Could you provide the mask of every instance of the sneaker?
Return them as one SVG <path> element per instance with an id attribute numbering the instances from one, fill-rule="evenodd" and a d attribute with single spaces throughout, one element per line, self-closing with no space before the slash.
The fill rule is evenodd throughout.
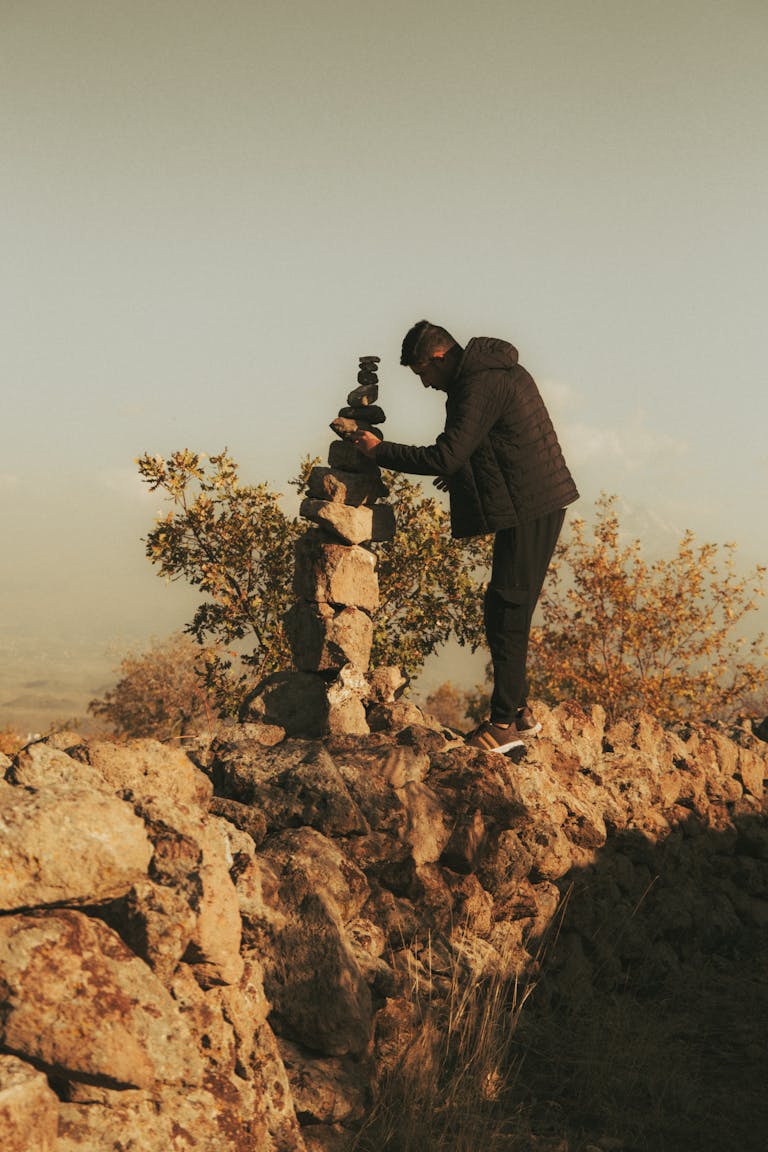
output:
<path id="1" fill-rule="evenodd" d="M 466 737 L 465 744 L 490 753 L 506 753 L 512 749 L 525 746 L 519 736 L 515 722 L 504 728 L 489 721 L 485 721 Z"/>
<path id="2" fill-rule="evenodd" d="M 541 723 L 537 722 L 529 706 L 525 705 L 517 710 L 514 725 L 519 736 L 526 738 L 536 735 L 541 729 Z"/>

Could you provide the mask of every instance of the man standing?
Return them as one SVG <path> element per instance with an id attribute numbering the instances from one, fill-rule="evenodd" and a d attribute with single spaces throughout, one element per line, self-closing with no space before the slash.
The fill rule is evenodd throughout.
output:
<path id="1" fill-rule="evenodd" d="M 579 494 L 566 464 L 548 413 L 532 376 L 519 364 L 517 350 L 508 342 L 492 338 L 472 338 L 463 349 L 445 329 L 422 319 L 407 332 L 402 345 L 401 362 L 421 378 L 423 386 L 447 393 L 445 428 L 432 446 L 420 447 L 380 441 L 371 432 L 358 432 L 354 442 L 359 449 L 386 469 L 436 477 L 435 484 L 450 494 L 451 532 L 455 538 L 494 533 L 492 572 L 484 603 L 484 624 L 492 661 L 494 681 L 490 717 L 467 737 L 467 743 L 486 751 L 504 753 L 539 729 L 527 705 L 526 657 L 532 617 L 568 506 Z"/>

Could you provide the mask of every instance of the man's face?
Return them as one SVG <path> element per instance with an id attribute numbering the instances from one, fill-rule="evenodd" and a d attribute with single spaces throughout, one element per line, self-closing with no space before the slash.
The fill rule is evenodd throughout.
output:
<path id="1" fill-rule="evenodd" d="M 446 392 L 453 376 L 453 369 L 446 364 L 443 354 L 410 365 L 411 370 L 420 378 L 424 387 Z"/>

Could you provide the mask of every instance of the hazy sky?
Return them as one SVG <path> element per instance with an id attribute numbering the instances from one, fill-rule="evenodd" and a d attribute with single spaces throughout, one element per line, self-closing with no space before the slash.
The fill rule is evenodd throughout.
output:
<path id="1" fill-rule="evenodd" d="M 768 297 L 768 7 L 763 0 L 407 0 L 279 0 L 0 0 L 0 88 L 3 442 L 0 463 L 1 722 L 36 693 L 63 691 L 88 666 L 94 691 L 125 648 L 168 633 L 189 617 L 192 596 L 156 578 L 140 543 L 160 505 L 140 488 L 133 460 L 144 451 L 231 449 L 246 480 L 286 485 L 302 455 L 326 452 L 329 422 L 353 385 L 359 354 L 381 355 L 381 394 L 390 438 L 429 443 L 442 425 L 442 405 L 397 363 L 402 333 L 422 315 L 442 323 L 461 341 L 483 334 L 510 338 L 542 387 L 582 493 L 582 513 L 601 489 L 621 495 L 642 530 L 694 528 L 703 539 L 736 540 L 745 559 L 765 558 L 768 482 L 768 408 L 763 349 Z"/>

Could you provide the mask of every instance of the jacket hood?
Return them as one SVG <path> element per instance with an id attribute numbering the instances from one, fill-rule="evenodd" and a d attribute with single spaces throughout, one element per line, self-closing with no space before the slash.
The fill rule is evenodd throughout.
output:
<path id="1" fill-rule="evenodd" d="M 458 371 L 458 375 L 470 375 L 491 369 L 507 369 L 515 367 L 518 363 L 518 351 L 513 345 L 506 341 L 500 339 L 488 337 L 476 337 L 470 339 L 466 346 Z"/>

